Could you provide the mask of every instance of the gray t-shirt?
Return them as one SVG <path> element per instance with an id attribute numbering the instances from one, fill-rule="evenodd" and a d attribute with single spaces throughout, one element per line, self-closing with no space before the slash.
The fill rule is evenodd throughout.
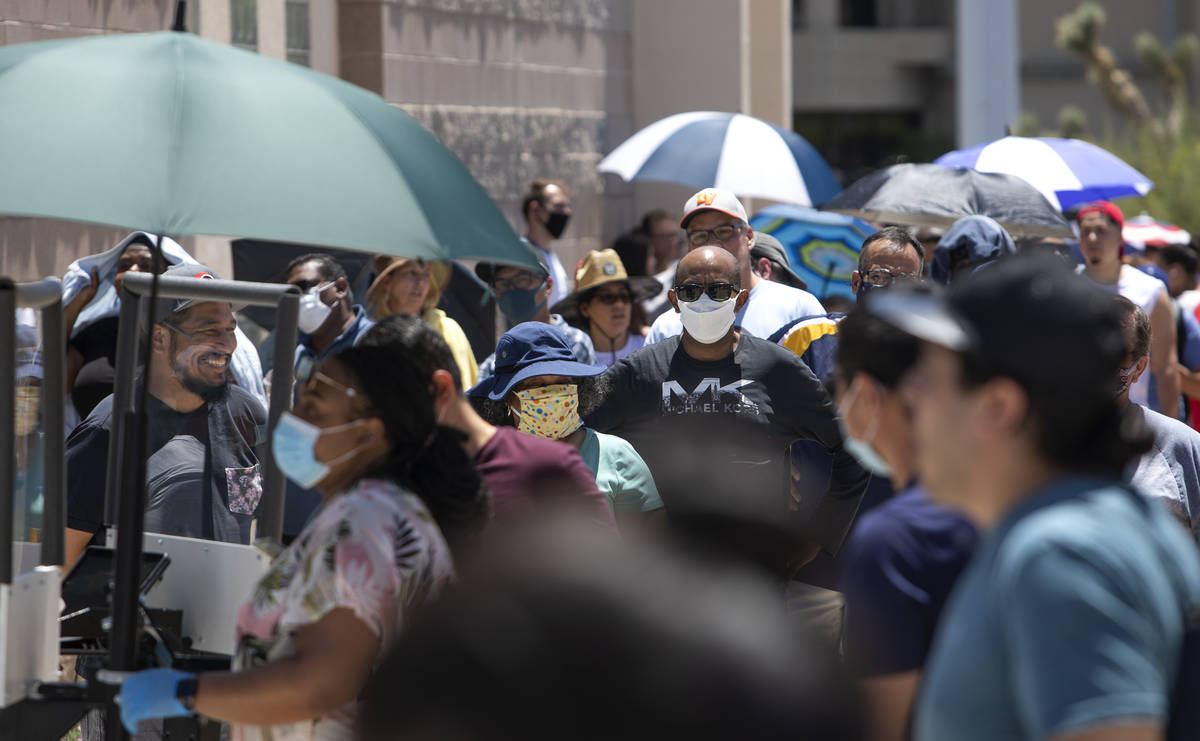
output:
<path id="1" fill-rule="evenodd" d="M 1147 425 L 1154 435 L 1154 447 L 1140 458 L 1127 476 L 1128 481 L 1143 494 L 1161 500 L 1168 510 L 1187 526 L 1196 540 L 1200 543 L 1200 433 L 1181 422 L 1139 405 Z"/>
<path id="2" fill-rule="evenodd" d="M 1024 500 L 985 539 L 961 578 L 940 621 L 914 717 L 915 741 L 1009 741 L 1046 738 L 1122 722 L 1165 722 L 1182 652 L 1185 610 L 1200 606 L 1200 561 L 1194 543 L 1162 507 L 1107 479 L 1072 478 L 1061 480 Z"/>
<path id="3" fill-rule="evenodd" d="M 173 410 L 151 395 L 149 399 L 150 457 L 148 458 L 145 531 L 249 544 L 251 523 L 262 495 L 262 476 L 254 448 L 266 423 L 266 413 L 261 404 L 245 390 L 231 385 L 227 400 L 211 402 L 187 414 Z M 67 527 L 93 533 L 101 529 L 108 446 L 112 419 L 112 396 L 102 401 L 67 439 Z"/>

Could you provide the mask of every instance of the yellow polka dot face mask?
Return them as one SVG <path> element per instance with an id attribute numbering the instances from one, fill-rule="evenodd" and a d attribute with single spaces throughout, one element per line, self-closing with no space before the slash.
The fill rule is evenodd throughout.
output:
<path id="1" fill-rule="evenodd" d="M 579 402 L 577 384 L 555 384 L 542 387 L 517 391 L 516 395 L 520 401 L 520 410 L 510 407 L 513 414 L 518 420 L 518 429 L 523 432 L 547 439 L 558 440 L 568 436 L 580 428 L 583 424 L 578 412 Z"/>

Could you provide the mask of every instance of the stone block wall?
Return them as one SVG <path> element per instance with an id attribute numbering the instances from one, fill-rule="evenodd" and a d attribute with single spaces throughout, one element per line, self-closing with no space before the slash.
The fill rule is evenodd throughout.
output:
<path id="1" fill-rule="evenodd" d="M 376 91 L 414 116 L 462 160 L 520 233 L 525 229 L 519 202 L 528 183 L 539 176 L 562 179 L 572 191 L 574 217 L 556 248 L 568 269 L 588 250 L 604 247 L 633 220 L 629 187 L 602 179 L 594 167 L 601 157 L 632 133 L 630 0 L 341 0 L 339 18 L 342 77 Z"/>

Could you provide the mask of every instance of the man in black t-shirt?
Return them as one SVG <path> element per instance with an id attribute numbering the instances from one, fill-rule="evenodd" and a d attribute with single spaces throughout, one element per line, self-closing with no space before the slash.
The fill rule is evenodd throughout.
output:
<path id="1" fill-rule="evenodd" d="M 230 358 L 236 346 L 234 318 L 229 303 L 164 299 L 155 314 L 162 318 L 150 330 L 149 446 L 146 531 L 249 544 L 251 525 L 262 494 L 261 472 L 253 449 L 266 422 L 266 411 L 258 400 L 230 382 Z M 105 475 L 113 412 L 111 396 L 101 402 L 67 440 L 67 564 L 73 563 L 103 524 Z M 216 278 L 212 270 L 194 264 L 171 267 L 165 275 Z"/>
<path id="2" fill-rule="evenodd" d="M 708 534 L 722 539 L 720 522 L 735 523 L 738 533 L 748 532 L 742 525 L 752 523 L 805 534 L 781 563 L 778 552 L 757 556 L 777 559 L 770 566 L 782 575 L 816 554 L 816 545 L 835 553 L 844 538 L 870 477 L 843 448 L 833 405 L 820 382 L 794 353 L 734 329 L 733 318 L 749 294 L 741 289 L 738 262 L 726 251 L 712 246 L 693 250 L 681 260 L 669 301 L 683 323 L 684 333 L 642 349 L 615 364 L 605 375 L 612 388 L 603 405 L 585 420 L 590 427 L 626 438 L 648 463 L 672 522 L 704 520 Z M 814 501 L 795 501 L 789 496 L 788 445 L 800 438 L 818 441 L 833 455 L 833 468 L 827 493 Z"/>

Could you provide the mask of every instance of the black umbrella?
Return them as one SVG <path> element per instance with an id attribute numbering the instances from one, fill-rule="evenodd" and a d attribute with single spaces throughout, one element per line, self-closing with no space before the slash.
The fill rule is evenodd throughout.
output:
<path id="1" fill-rule="evenodd" d="M 932 164 L 898 164 L 874 172 L 856 181 L 831 200 L 821 205 L 822 209 L 858 217 L 872 222 L 946 228 L 963 216 L 984 215 L 995 219 L 1015 238 L 1040 237 L 1073 237 L 1070 225 L 1039 191 L 1022 179 L 1009 175 L 950 168 Z"/>

